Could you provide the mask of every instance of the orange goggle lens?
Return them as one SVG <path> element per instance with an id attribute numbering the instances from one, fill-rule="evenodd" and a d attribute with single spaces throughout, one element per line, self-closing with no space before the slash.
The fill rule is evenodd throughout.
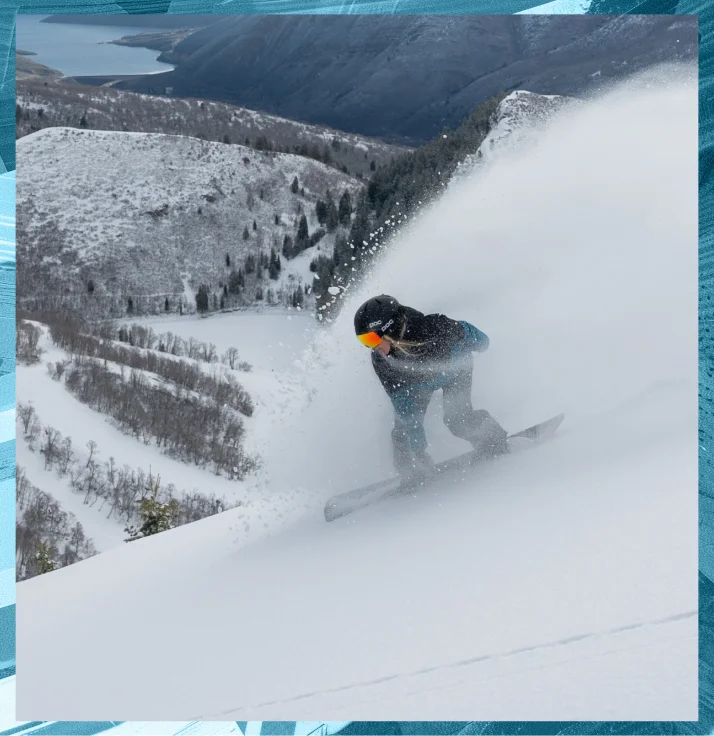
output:
<path id="1" fill-rule="evenodd" d="M 376 347 L 382 342 L 382 338 L 375 332 L 371 332 L 363 334 L 357 336 L 361 343 L 371 349 Z"/>

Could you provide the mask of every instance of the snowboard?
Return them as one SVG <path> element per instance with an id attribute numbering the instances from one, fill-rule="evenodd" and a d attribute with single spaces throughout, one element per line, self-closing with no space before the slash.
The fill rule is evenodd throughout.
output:
<path id="1" fill-rule="evenodd" d="M 412 493 L 437 482 L 448 481 L 453 482 L 462 479 L 474 468 L 482 465 L 495 458 L 489 455 L 484 455 L 472 450 L 435 465 L 434 472 L 428 476 L 418 478 L 405 482 L 396 476 L 376 483 L 333 496 L 326 503 L 324 510 L 325 519 L 329 522 L 391 497 Z M 508 446 L 511 454 L 544 441 L 552 437 L 564 419 L 564 414 L 560 414 L 545 421 L 508 436 Z M 496 457 L 507 457 L 507 455 L 500 455 Z"/>

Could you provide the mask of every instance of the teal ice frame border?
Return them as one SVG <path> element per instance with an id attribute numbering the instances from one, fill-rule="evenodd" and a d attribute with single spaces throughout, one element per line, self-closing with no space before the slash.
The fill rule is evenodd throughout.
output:
<path id="1" fill-rule="evenodd" d="M 356 734 L 549 734 L 714 734 L 714 2 L 703 0 L 560 0 L 543 4 L 543 0 L 267 0 L 47 0 L 32 0 L 23 4 L 2 0 L 0 7 L 0 413 L 13 409 L 15 401 L 14 322 L 15 256 L 14 246 L 15 166 L 14 112 L 15 102 L 15 13 L 196 13 L 237 14 L 254 13 L 411 14 L 422 13 L 455 14 L 511 14 L 538 7 L 541 13 L 580 13 L 588 6 L 588 12 L 602 14 L 633 13 L 699 15 L 700 46 L 699 51 L 699 190 L 700 194 L 699 403 L 699 615 L 699 721 L 692 722 L 435 722 L 424 723 L 352 722 L 345 731 Z M 14 722 L 15 660 L 14 519 L 15 439 L 2 437 L 0 441 L 0 730 L 0 736 L 23 734 L 89 735 L 112 731 L 119 734 L 248 734 L 293 734 L 325 736 L 339 728 L 338 724 L 309 724 L 298 722 L 147 723 L 91 722 Z"/>

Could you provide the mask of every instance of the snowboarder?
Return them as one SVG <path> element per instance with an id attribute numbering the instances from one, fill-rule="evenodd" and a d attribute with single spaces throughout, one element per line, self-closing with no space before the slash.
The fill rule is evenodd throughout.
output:
<path id="1" fill-rule="evenodd" d="M 470 442 L 477 452 L 494 456 L 508 452 L 507 433 L 486 410 L 473 410 L 471 399 L 473 359 L 471 353 L 486 351 L 490 339 L 476 327 L 465 321 L 455 321 L 441 314 L 424 314 L 412 308 L 402 305 L 393 297 L 384 294 L 370 299 L 360 306 L 354 317 L 355 331 L 360 342 L 372 350 L 371 356 L 374 369 L 394 407 L 395 415 L 392 437 L 394 465 L 400 476 L 410 478 L 431 473 L 435 463 L 427 452 L 427 442 L 423 422 L 428 405 L 434 392 L 441 389 L 443 394 L 444 423 L 453 434 Z"/>

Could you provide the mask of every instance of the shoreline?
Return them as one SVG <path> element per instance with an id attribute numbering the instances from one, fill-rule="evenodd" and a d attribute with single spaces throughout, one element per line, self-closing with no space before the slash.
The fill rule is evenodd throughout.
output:
<path id="1" fill-rule="evenodd" d="M 67 75 L 62 77 L 62 81 L 69 81 L 87 86 L 100 87 L 110 87 L 119 82 L 128 81 L 148 76 L 166 74 L 172 70 L 129 74 L 114 74 L 92 75 Z M 160 85 L 158 85 L 161 90 L 165 89 Z"/>

